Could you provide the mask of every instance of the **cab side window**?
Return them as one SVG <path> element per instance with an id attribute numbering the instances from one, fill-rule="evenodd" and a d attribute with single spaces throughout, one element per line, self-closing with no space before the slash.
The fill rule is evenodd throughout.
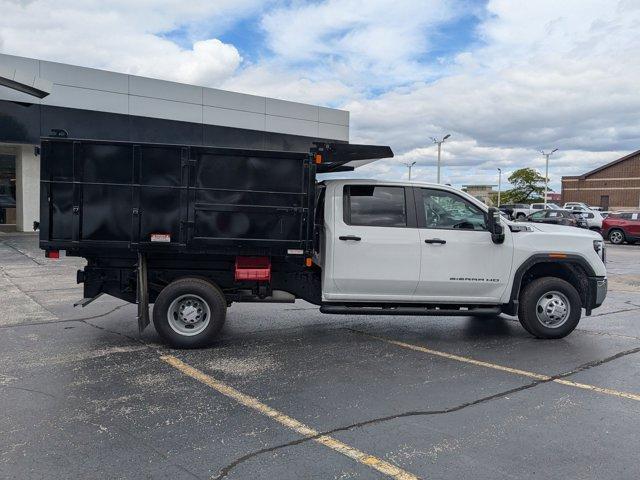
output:
<path id="1" fill-rule="evenodd" d="M 540 220 L 544 219 L 547 215 L 547 211 L 538 211 L 540 212 L 536 212 L 530 215 L 529 218 L 533 220 Z"/>
<path id="2" fill-rule="evenodd" d="M 407 211 L 404 187 L 369 185 L 346 185 L 344 189 L 344 222 L 349 225 L 391 227 L 407 227 Z"/>
<path id="3" fill-rule="evenodd" d="M 463 198 L 451 192 L 445 191 L 426 189 L 421 189 L 422 199 L 424 207 L 425 221 L 425 228 L 438 229 L 487 230 L 485 216 L 482 210 Z"/>

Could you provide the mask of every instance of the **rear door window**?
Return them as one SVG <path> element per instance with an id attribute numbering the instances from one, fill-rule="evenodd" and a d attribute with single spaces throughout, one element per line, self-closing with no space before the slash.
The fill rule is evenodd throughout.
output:
<path id="1" fill-rule="evenodd" d="M 407 227 L 407 213 L 405 193 L 405 187 L 370 185 L 346 185 L 344 189 L 344 220 L 347 225 L 390 227 Z"/>

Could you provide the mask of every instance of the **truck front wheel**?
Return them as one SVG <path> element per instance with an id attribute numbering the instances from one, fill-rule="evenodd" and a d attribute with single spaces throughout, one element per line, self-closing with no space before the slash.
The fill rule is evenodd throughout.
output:
<path id="1" fill-rule="evenodd" d="M 156 330 L 163 340 L 175 348 L 195 348 L 209 346 L 215 340 L 225 321 L 227 304 L 225 297 L 217 287 L 203 279 L 193 278 L 183 278 L 175 281 L 165 287 L 158 296 L 153 308 L 153 320 Z"/>
<path id="2" fill-rule="evenodd" d="M 520 295 L 518 314 L 519 319 L 523 327 L 534 336 L 545 339 L 555 339 L 564 337 L 573 331 L 577 326 L 581 316 L 582 303 L 578 291 L 567 281 L 554 277 L 542 277 L 534 280 L 524 287 Z"/>

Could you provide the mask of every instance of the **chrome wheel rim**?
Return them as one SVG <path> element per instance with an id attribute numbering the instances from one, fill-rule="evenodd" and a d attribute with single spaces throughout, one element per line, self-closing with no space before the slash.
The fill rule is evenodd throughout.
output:
<path id="1" fill-rule="evenodd" d="M 552 328 L 558 328 L 564 324 L 569 318 L 571 310 L 569 300 L 563 293 L 556 291 L 552 291 L 546 293 L 540 297 L 536 305 L 536 314 L 538 319 L 545 327 Z"/>
<path id="2" fill-rule="evenodd" d="M 622 233 L 618 231 L 614 231 L 610 234 L 609 238 L 612 243 L 617 244 L 621 243 L 623 239 L 622 234 Z"/>
<path id="3" fill-rule="evenodd" d="M 167 312 L 168 325 L 177 333 L 184 336 L 193 336 L 202 332 L 208 325 L 210 321 L 211 313 L 209 305 L 202 297 L 192 294 L 186 294 L 178 297 L 171 303 Z"/>

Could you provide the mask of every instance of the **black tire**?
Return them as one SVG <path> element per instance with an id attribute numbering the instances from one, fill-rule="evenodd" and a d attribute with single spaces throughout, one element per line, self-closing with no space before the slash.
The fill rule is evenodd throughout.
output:
<path id="1" fill-rule="evenodd" d="M 542 277 L 534 280 L 523 288 L 521 293 L 518 311 L 518 318 L 524 328 L 535 337 L 543 339 L 556 339 L 565 337 L 575 329 L 580 320 L 582 312 L 582 303 L 578 291 L 567 281 L 554 277 Z M 538 306 L 538 302 L 563 296 L 568 304 L 569 312 L 565 319 L 556 326 L 550 326 L 543 323 L 538 316 L 540 307 L 540 315 L 544 316 L 544 308 Z"/>
<path id="2" fill-rule="evenodd" d="M 226 318 L 227 301 L 219 288 L 205 280 L 196 278 L 184 278 L 175 281 L 165 287 L 158 296 L 153 307 L 153 322 L 157 332 L 164 341 L 175 348 L 197 348 L 209 346 L 214 342 L 223 326 Z M 179 315 L 180 306 L 192 309 L 199 323 L 191 327 L 198 333 L 189 332 L 189 323 L 183 322 L 183 327 L 178 326 L 181 321 Z M 173 323 L 169 319 L 169 308 L 173 311 Z M 208 315 L 203 315 L 202 310 L 206 313 L 208 309 Z"/>
<path id="3" fill-rule="evenodd" d="M 515 217 L 516 221 L 518 219 L 524 218 L 527 216 L 523 213 L 518 213 Z"/>
<path id="4" fill-rule="evenodd" d="M 619 245 L 624 243 L 626 239 L 625 235 L 623 230 L 619 229 L 616 228 L 609 231 L 608 235 L 608 239 L 612 244 Z"/>

